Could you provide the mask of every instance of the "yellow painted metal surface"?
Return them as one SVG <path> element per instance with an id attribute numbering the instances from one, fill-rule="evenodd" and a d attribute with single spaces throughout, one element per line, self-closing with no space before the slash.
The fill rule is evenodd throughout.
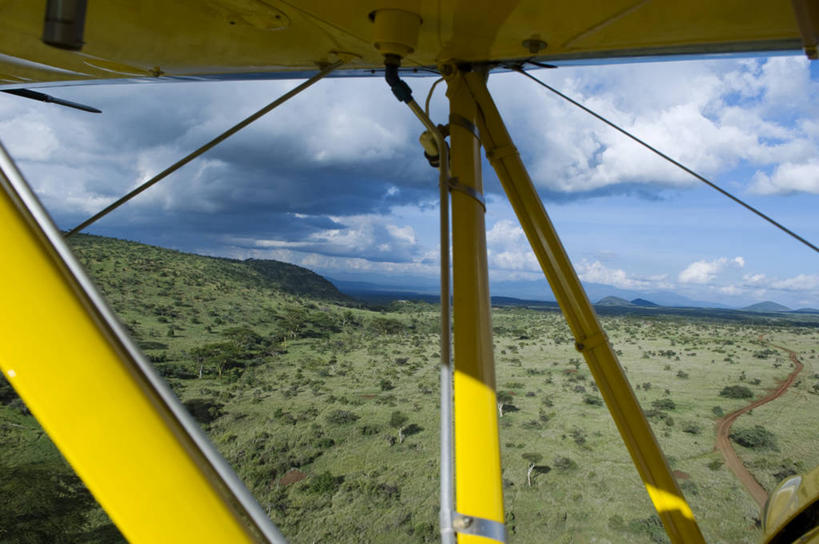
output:
<path id="1" fill-rule="evenodd" d="M 0 268 L 0 332 L 0 368 L 60 450 L 129 541 L 157 543 L 259 542 L 251 533 L 199 453 L 111 335 L 89 301 L 22 206 L 15 192 L 0 178 L 0 245 L 3 249 L 3 264 Z"/>
<path id="2" fill-rule="evenodd" d="M 109 0 L 89 2 L 83 51 L 75 52 L 56 49 L 40 42 L 46 0 L 5 0 L 0 3 L 0 84 L 140 77 L 289 72 L 315 69 L 316 62 L 336 60 L 332 52 L 344 51 L 356 54 L 360 60 L 346 68 L 382 68 L 381 54 L 373 47 L 373 26 L 368 15 L 377 9 L 396 8 L 418 13 L 423 21 L 416 50 L 405 59 L 403 64 L 431 66 L 450 59 L 469 61 L 522 59 L 599 58 L 653 54 L 692 54 L 722 51 L 800 49 L 802 38 L 790 0 L 581 0 L 554 2 L 535 0 L 361 0 L 338 2 L 319 0 Z M 524 42 L 534 39 L 546 42 L 547 48 L 532 53 Z"/>
<path id="3" fill-rule="evenodd" d="M 671 473 L 669 466 L 643 413 L 570 261 L 564 249 L 506 129 L 481 74 L 469 72 L 465 79 L 480 108 L 478 122 L 483 145 L 540 264 L 585 359 L 661 519 L 673 543 L 696 543 L 704 541 L 692 513 Z"/>
<path id="4" fill-rule="evenodd" d="M 783 481 L 770 495 L 763 516 L 764 541 L 766 544 L 783 542 L 782 536 L 786 529 L 804 512 L 819 502 L 819 466 L 807 473 L 792 476 Z M 816 515 L 808 520 L 813 522 L 813 526 L 801 524 L 797 521 L 798 528 L 788 534 L 793 535 L 804 535 L 802 542 L 806 543 L 814 543 L 819 542 L 819 528 L 816 524 Z"/>
<path id="5" fill-rule="evenodd" d="M 476 199 L 461 192 L 452 191 L 452 208 L 454 341 L 454 425 L 456 510 L 463 515 L 503 522 L 503 504 L 493 350 L 485 231 L 484 210 Z M 452 176 L 461 184 L 482 192 L 481 169 L 478 141 L 470 131 L 453 124 L 451 128 L 451 146 L 450 163 Z M 475 121 L 476 106 L 460 74 L 447 78 L 451 114 Z M 458 535 L 458 541 L 463 544 L 487 541 L 482 536 Z"/>

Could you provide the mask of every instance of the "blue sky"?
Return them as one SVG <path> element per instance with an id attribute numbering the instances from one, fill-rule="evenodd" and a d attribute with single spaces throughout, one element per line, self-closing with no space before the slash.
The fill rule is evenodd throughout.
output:
<path id="1" fill-rule="evenodd" d="M 325 80 L 98 223 L 87 231 L 211 255 L 278 259 L 299 264 L 334 278 L 398 285 L 433 284 L 437 275 L 437 178 L 416 142 L 422 128 L 379 78 Z M 770 299 L 792 307 L 819 306 L 819 256 L 743 209 L 516 73 L 491 75 L 489 86 L 582 280 L 640 293 L 671 291 L 694 299 L 738 306 Z M 538 70 L 533 73 L 751 203 L 815 243 L 819 240 L 819 66 L 798 56 L 637 63 Z M 262 82 L 148 83 L 51 89 L 51 94 L 102 108 L 104 115 L 93 115 L 0 95 L 0 136 L 61 228 L 73 226 L 295 84 L 291 81 Z M 494 283 L 537 280 L 541 275 L 490 166 L 484 163 L 491 279 Z M 447 111 L 441 84 L 432 101 L 434 121 L 444 123 Z M 423 100 L 434 78 L 410 78 L 416 97 Z"/>

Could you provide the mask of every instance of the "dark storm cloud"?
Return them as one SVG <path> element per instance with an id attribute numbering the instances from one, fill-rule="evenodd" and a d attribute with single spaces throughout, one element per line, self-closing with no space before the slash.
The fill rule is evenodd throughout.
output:
<path id="1" fill-rule="evenodd" d="M 345 228 L 328 217 L 389 213 L 390 208 L 436 198 L 436 172 L 429 168 L 416 141 L 420 128 L 404 106 L 395 101 L 382 81 L 323 82 L 197 159 L 90 228 L 89 231 L 158 241 L 175 239 L 174 247 L 206 246 L 223 237 L 304 241 L 319 231 Z M 21 101 L 4 100 L 0 108 L 41 140 L 6 138 L 22 167 L 60 227 L 68 229 L 288 89 L 295 82 L 270 82 L 262 84 L 169 84 L 53 89 L 55 95 L 100 107 L 106 113 L 94 116 Z"/>

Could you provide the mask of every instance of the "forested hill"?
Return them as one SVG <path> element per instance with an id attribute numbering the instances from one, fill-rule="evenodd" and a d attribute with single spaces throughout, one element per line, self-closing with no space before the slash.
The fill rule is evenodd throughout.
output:
<path id="1" fill-rule="evenodd" d="M 110 295 L 116 283 L 126 282 L 145 274 L 175 279 L 172 283 L 182 287 L 187 285 L 200 287 L 208 283 L 230 284 L 236 287 L 269 289 L 328 302 L 351 302 L 350 298 L 338 291 L 334 285 L 321 276 L 307 269 L 280 261 L 249 259 L 244 261 L 196 255 L 139 243 L 91 235 L 76 235 L 68 239 L 69 244 L 86 267 L 90 267 L 93 276 L 104 284 L 101 288 Z"/>

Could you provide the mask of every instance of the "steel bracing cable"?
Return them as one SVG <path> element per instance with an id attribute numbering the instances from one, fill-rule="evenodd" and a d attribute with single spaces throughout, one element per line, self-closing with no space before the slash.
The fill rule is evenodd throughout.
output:
<path id="1" fill-rule="evenodd" d="M 818 247 L 770 217 L 712 182 L 701 175 L 672 158 L 599 114 L 528 73 L 519 66 L 511 68 L 529 78 L 558 96 L 569 102 L 608 125 L 654 153 L 669 162 L 696 178 L 700 181 L 747 209 L 813 250 L 819 253 Z"/>
<path id="2" fill-rule="evenodd" d="M 323 67 L 317 74 L 306 80 L 264 107 L 232 127 L 139 186 L 94 215 L 67 232 L 66 238 L 83 230 L 98 220 L 154 185 L 169 175 L 263 116 L 323 78 L 342 65 L 343 60 Z"/>
<path id="3" fill-rule="evenodd" d="M 440 301 L 441 305 L 440 358 L 440 482 L 440 503 L 439 518 L 442 544 L 455 544 L 455 534 L 452 524 L 454 511 L 453 406 L 453 396 L 452 343 L 450 245 L 450 199 L 449 195 L 450 183 L 449 150 L 443 134 L 414 100 L 410 100 L 407 104 L 416 116 L 435 139 L 439 149 L 440 162 L 439 166 L 440 222 Z"/>
<path id="4" fill-rule="evenodd" d="M 428 92 L 425 103 L 425 113 L 428 118 L 430 114 L 430 104 L 434 91 L 438 84 L 444 80 L 443 76 L 435 81 Z"/>

